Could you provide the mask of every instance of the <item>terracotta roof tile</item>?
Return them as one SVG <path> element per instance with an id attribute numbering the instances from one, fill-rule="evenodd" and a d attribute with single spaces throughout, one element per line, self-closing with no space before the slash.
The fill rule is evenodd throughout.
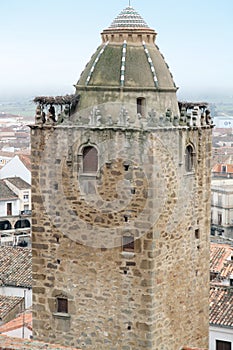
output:
<path id="1" fill-rule="evenodd" d="M 0 296 L 0 319 L 2 319 L 6 316 L 7 316 L 9 312 L 13 309 L 20 303 L 22 303 L 23 299 L 22 297 L 5 296 L 1 295 Z"/>
<path id="2" fill-rule="evenodd" d="M 14 200 L 18 198 L 18 196 L 7 186 L 3 180 L 0 180 L 0 200 L 7 200 L 11 199 Z"/>
<path id="3" fill-rule="evenodd" d="M 213 325 L 229 327 L 233 327 L 233 288 L 229 287 L 221 286 L 212 286 L 210 289 L 210 324 Z"/>
<path id="4" fill-rule="evenodd" d="M 222 163 L 220 164 L 216 164 L 212 169 L 213 172 L 218 173 L 222 173 L 222 166 L 225 166 L 226 168 L 225 172 L 228 173 L 233 173 L 233 164 L 230 164 Z"/>
<path id="5" fill-rule="evenodd" d="M 0 285 L 14 286 L 25 287 L 32 287 L 32 263 L 31 250 L 27 248 L 15 247 L 10 247 L 0 246 Z"/>
<path id="6" fill-rule="evenodd" d="M 221 280 L 224 279 L 229 279 L 232 275 L 233 277 L 233 260 L 230 260 L 225 262 L 221 271 L 219 277 Z"/>
<path id="7" fill-rule="evenodd" d="M 0 326 L 0 333 L 5 333 L 23 327 L 23 325 L 29 329 L 32 330 L 32 314 L 31 312 L 27 313 L 25 312 L 24 314 L 20 314 L 19 316 L 12 320 Z"/>
<path id="8" fill-rule="evenodd" d="M 24 339 L 16 338 L 9 337 L 5 335 L 0 335 L 0 350 L 38 350 L 42 349 L 51 350 L 81 350 L 73 347 L 69 347 L 61 346 L 58 344 L 51 344 L 39 341 L 33 340 Z"/>
<path id="9" fill-rule="evenodd" d="M 229 245 L 225 244 L 211 243 L 210 248 L 210 270 L 211 272 L 220 273 L 221 271 L 224 267 L 224 265 L 227 259 L 230 259 L 233 253 L 233 248 Z"/>
<path id="10" fill-rule="evenodd" d="M 21 190 L 28 189 L 32 188 L 31 187 L 31 185 L 29 184 L 21 178 L 16 176 L 14 177 L 6 178 L 5 177 L 3 181 L 8 181 L 16 187 Z"/>

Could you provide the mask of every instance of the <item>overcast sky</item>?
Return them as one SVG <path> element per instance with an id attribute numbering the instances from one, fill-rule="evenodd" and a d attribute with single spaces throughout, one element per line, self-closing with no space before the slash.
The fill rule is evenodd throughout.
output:
<path id="1" fill-rule="evenodd" d="M 74 92 L 73 86 L 77 81 L 84 67 L 101 42 L 100 32 L 108 27 L 116 16 L 129 4 L 129 0 L 35 0 L 0 0 L 0 97 L 17 95 L 21 94 L 30 95 L 66 94 Z M 156 41 L 168 64 L 173 75 L 181 97 L 186 97 L 198 94 L 204 97 L 211 94 L 233 96 L 233 19 L 233 0 L 131 0 L 131 4 L 140 14 L 151 28 L 155 29 L 158 34 Z"/>

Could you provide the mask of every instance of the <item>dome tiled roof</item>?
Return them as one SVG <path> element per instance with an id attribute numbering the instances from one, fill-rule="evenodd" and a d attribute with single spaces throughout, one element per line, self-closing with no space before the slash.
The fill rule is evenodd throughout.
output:
<path id="1" fill-rule="evenodd" d="M 129 6 L 128 7 L 121 11 L 121 12 L 114 20 L 110 26 L 109 29 L 118 28 L 149 28 L 148 26 L 142 17 L 135 11 L 133 7 Z"/>

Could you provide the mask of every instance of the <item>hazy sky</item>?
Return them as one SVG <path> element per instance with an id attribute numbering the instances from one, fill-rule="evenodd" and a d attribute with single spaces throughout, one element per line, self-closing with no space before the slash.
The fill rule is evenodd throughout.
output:
<path id="1" fill-rule="evenodd" d="M 0 60 L 0 97 L 18 94 L 40 95 L 74 93 L 73 86 L 77 81 L 84 67 L 101 42 L 100 32 L 109 26 L 114 18 L 129 4 L 128 0 L 37 0 L 0 0 L 0 45 L 1 49 Z M 233 97 L 233 0 L 131 0 L 131 4 L 141 15 L 150 27 L 156 30 L 158 34 L 156 41 L 168 64 L 173 75 L 181 97 L 190 95 L 200 91 L 200 96 L 214 93 Z"/>

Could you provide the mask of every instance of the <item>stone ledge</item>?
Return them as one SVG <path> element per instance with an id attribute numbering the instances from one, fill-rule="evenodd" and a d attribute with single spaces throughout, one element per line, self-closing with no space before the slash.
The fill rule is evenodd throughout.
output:
<path id="1" fill-rule="evenodd" d="M 71 317 L 71 315 L 67 313 L 55 312 L 57 313 L 53 313 L 53 316 L 57 318 L 66 319 L 70 319 Z"/>
<path id="2" fill-rule="evenodd" d="M 135 257 L 135 253 L 133 252 L 127 252 L 123 251 L 122 253 L 121 251 L 121 256 L 126 259 L 131 259 Z"/>

